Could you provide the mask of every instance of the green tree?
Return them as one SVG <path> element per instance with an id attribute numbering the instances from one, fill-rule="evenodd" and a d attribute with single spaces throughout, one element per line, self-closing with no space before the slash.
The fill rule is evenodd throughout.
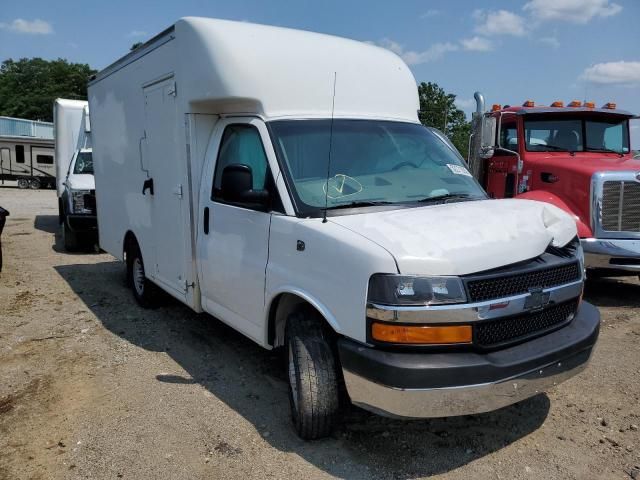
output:
<path id="1" fill-rule="evenodd" d="M 446 93 L 444 89 L 440 87 L 435 83 L 429 82 L 422 82 L 418 87 L 418 91 L 420 106 L 418 115 L 422 124 L 437 128 L 445 133 L 458 150 L 462 156 L 466 158 L 468 147 L 468 143 L 471 127 L 463 111 L 459 109 L 455 106 L 456 95 Z"/>
<path id="2" fill-rule="evenodd" d="M 53 121 L 53 103 L 56 98 L 80 99 L 85 100 L 87 96 L 87 83 L 89 76 L 97 72 L 85 64 L 71 63 L 64 59 L 59 59 L 50 61 L 39 58 L 24 58 L 19 60 L 7 59 L 0 66 L 0 115 L 37 120 Z"/>

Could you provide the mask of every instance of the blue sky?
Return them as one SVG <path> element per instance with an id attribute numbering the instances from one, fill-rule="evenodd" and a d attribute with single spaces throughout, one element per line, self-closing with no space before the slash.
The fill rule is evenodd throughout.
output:
<path id="1" fill-rule="evenodd" d="M 472 109 L 472 95 L 475 90 L 483 91 L 489 103 L 518 104 L 529 98 L 545 105 L 555 100 L 594 100 L 599 105 L 612 100 L 621 108 L 640 114 L 640 0 L 536 0 L 508 1 L 436 0 L 360 1 L 208 0 L 155 1 L 114 0 L 99 2 L 69 0 L 56 2 L 34 0 L 19 2 L 5 0 L 0 13 L 0 59 L 38 56 L 51 59 L 61 57 L 100 69 L 126 53 L 133 42 L 146 40 L 182 16 L 197 15 L 256 22 L 317 31 L 377 43 L 395 51 L 410 64 L 417 81 L 434 81 L 459 98 L 458 105 L 468 112 Z M 633 144 L 640 147 L 640 122 L 636 122 L 632 131 Z"/>

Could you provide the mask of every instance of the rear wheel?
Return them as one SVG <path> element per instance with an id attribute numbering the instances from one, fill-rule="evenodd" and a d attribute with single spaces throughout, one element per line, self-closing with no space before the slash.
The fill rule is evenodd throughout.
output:
<path id="1" fill-rule="evenodd" d="M 36 190 L 40 189 L 42 185 L 39 179 L 35 178 L 32 178 L 29 182 L 29 188 Z"/>
<path id="2" fill-rule="evenodd" d="M 29 180 L 24 178 L 20 178 L 17 180 L 17 184 L 18 188 L 22 189 L 26 189 L 29 188 Z"/>
<path id="3" fill-rule="evenodd" d="M 126 256 L 127 270 L 127 279 L 132 288 L 134 296 L 138 304 L 144 308 L 156 308 L 158 305 L 158 296 L 159 292 L 157 287 L 146 277 L 144 262 L 139 248 L 136 243 L 128 248 Z"/>
<path id="4" fill-rule="evenodd" d="M 299 436 L 306 440 L 322 438 L 329 435 L 335 423 L 339 407 L 339 392 L 337 370 L 337 364 L 331 344 L 330 333 L 317 312 L 310 308 L 302 308 L 288 317 L 285 334 L 288 357 L 289 394 L 293 422 Z"/>

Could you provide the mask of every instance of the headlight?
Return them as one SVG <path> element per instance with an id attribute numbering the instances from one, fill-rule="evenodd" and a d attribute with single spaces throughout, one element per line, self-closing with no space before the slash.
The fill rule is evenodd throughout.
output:
<path id="1" fill-rule="evenodd" d="M 91 209 L 85 205 L 85 195 L 90 195 L 92 191 L 88 190 L 72 190 L 71 192 L 73 213 L 80 214 L 88 214 L 92 213 Z"/>
<path id="2" fill-rule="evenodd" d="M 434 277 L 408 276 L 389 274 L 375 274 L 369 279 L 368 302 L 377 304 L 405 306 L 416 305 L 432 305 L 462 303 L 466 302 L 466 295 L 461 279 L 457 277 Z"/>

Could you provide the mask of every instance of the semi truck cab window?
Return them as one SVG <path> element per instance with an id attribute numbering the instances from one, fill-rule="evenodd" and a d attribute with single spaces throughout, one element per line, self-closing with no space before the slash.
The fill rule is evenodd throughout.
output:
<path id="1" fill-rule="evenodd" d="M 538 152 L 560 151 L 560 152 L 611 151 L 622 153 L 629 153 L 628 120 L 610 119 L 596 120 L 588 118 L 564 118 L 532 119 L 525 119 L 525 138 L 527 151 Z"/>
<path id="2" fill-rule="evenodd" d="M 515 124 L 509 124 L 503 126 L 501 130 L 501 146 L 505 148 L 513 150 L 517 150 L 518 145 L 517 128 Z"/>

